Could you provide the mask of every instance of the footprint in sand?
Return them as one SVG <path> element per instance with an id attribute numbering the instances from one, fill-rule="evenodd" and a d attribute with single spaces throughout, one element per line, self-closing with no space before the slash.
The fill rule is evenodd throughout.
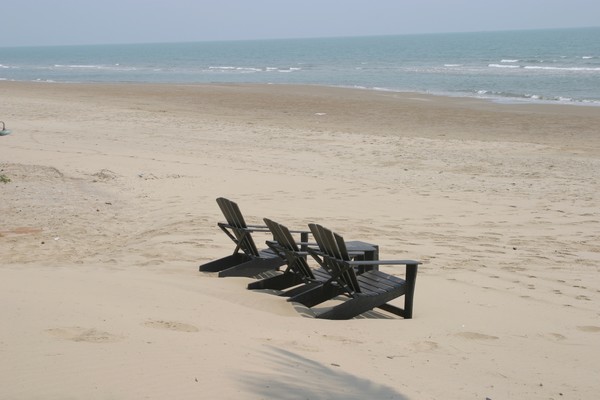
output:
<path id="1" fill-rule="evenodd" d="M 93 328 L 71 327 L 66 327 L 64 328 L 57 328 L 47 329 L 46 332 L 52 336 L 62 339 L 78 342 L 99 343 L 108 343 L 120 341 L 124 337 L 107 332 L 98 330 Z"/>
<path id="2" fill-rule="evenodd" d="M 538 336 L 554 341 L 560 341 L 565 340 L 568 338 L 567 337 L 561 334 L 557 333 L 550 332 L 550 333 L 543 334 L 539 334 Z"/>
<path id="3" fill-rule="evenodd" d="M 106 169 L 103 169 L 98 172 L 91 175 L 94 177 L 94 182 L 105 182 L 113 180 L 117 178 L 118 176 L 116 173 L 110 170 Z"/>
<path id="4" fill-rule="evenodd" d="M 480 333 L 474 332 L 470 332 L 466 331 L 468 332 L 461 332 L 456 334 L 456 336 L 467 339 L 474 340 L 496 340 L 500 337 Z"/>
<path id="5" fill-rule="evenodd" d="M 413 351 L 419 352 L 432 351 L 438 349 L 439 347 L 438 343 L 433 341 L 429 341 L 425 340 L 427 341 L 420 341 L 411 343 L 411 347 Z"/>
<path id="6" fill-rule="evenodd" d="M 577 329 L 584 332 L 590 332 L 595 333 L 600 332 L 600 327 L 596 326 L 578 326 Z"/>
<path id="7" fill-rule="evenodd" d="M 345 344 L 362 344 L 365 342 L 363 341 L 354 339 L 349 337 L 338 335 L 330 335 L 324 334 L 321 336 L 325 339 L 330 340 L 337 342 L 341 342 Z"/>
<path id="8" fill-rule="evenodd" d="M 41 233 L 42 229 L 40 228 L 24 227 L 17 227 L 4 231 L 0 232 L 0 236 L 3 236 L 3 234 L 14 234 L 18 235 L 33 234 Z"/>
<path id="9" fill-rule="evenodd" d="M 147 327 L 183 332 L 196 332 L 200 330 L 192 325 L 178 322 L 174 321 L 154 320 L 148 320 L 143 325 Z"/>

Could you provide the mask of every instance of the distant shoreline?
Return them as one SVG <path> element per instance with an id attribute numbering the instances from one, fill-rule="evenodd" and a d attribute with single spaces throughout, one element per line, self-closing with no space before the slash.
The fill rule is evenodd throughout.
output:
<path id="1" fill-rule="evenodd" d="M 581 107 L 570 104 L 504 104 L 476 98 L 454 97 L 408 92 L 382 91 L 314 85 L 225 83 L 221 84 L 179 84 L 163 83 L 151 84 L 129 83 L 53 83 L 0 81 L 0 95 L 7 97 L 26 97 L 53 102 L 57 97 L 77 99 L 90 106 L 107 100 L 128 108 L 137 103 L 154 104 L 159 108 L 172 113 L 197 113 L 219 116 L 223 114 L 251 120 L 255 118 L 274 125 L 305 124 L 309 115 L 309 126 L 336 129 L 342 128 L 352 132 L 369 132 L 373 134 L 484 140 L 504 140 L 524 142 L 560 144 L 588 151 L 600 151 L 600 137 L 596 134 L 600 119 L 596 107 Z M 565 143 L 565 135 L 572 138 Z"/>
<path id="2" fill-rule="evenodd" d="M 220 86 L 237 85 L 260 86 L 262 85 L 269 86 L 273 85 L 278 86 L 287 87 L 303 86 L 310 87 L 369 91 L 396 94 L 433 96 L 443 98 L 470 99 L 502 105 L 535 105 L 589 107 L 600 107 L 600 102 L 586 101 L 566 101 L 535 99 L 523 99 L 500 97 L 495 97 L 492 95 L 476 95 L 445 93 L 441 92 L 409 91 L 396 90 L 376 87 L 374 88 L 358 86 L 348 86 L 304 83 L 300 84 L 294 83 L 263 83 L 241 82 L 211 82 L 207 83 L 203 82 L 135 82 L 131 81 L 127 82 L 88 82 L 46 81 L 39 80 L 27 81 L 0 79 L 0 83 L 5 82 L 40 84 L 88 85 L 140 85 L 181 86 Z"/>

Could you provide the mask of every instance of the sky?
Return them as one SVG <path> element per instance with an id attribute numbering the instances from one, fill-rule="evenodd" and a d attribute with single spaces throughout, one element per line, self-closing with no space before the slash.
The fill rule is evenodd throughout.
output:
<path id="1" fill-rule="evenodd" d="M 180 42 L 259 39 L 354 36 L 534 29 L 600 26 L 600 0 L 334 0 L 137 0 L 0 0 L 0 47 L 93 44 Z"/>

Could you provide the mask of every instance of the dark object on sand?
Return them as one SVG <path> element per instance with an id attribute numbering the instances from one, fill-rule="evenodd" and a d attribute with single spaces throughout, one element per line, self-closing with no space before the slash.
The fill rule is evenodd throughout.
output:
<path id="1" fill-rule="evenodd" d="M 203 272 L 219 272 L 218 277 L 238 276 L 252 277 L 266 271 L 277 269 L 286 262 L 270 249 L 258 250 L 252 237 L 252 233 L 257 232 L 270 232 L 266 226 L 252 225 L 247 225 L 239 208 L 236 203 L 220 196 L 217 202 L 227 222 L 219 222 L 218 225 L 235 244 L 236 246 L 232 254 L 228 256 L 200 265 L 199 270 Z"/>
<path id="2" fill-rule="evenodd" d="M 4 136 L 10 134 L 11 132 L 11 130 L 6 129 L 5 124 L 3 121 L 0 121 L 0 122 L 2 125 L 2 130 L 0 130 L 0 136 Z"/>
<path id="3" fill-rule="evenodd" d="M 350 319 L 364 312 L 377 308 L 390 312 L 408 319 L 412 318 L 413 301 L 417 270 L 419 262 L 411 260 L 351 260 L 344 239 L 339 235 L 320 225 L 310 224 L 310 229 L 320 249 L 316 250 L 309 247 L 308 251 L 322 267 L 330 273 L 332 279 L 323 285 L 306 292 L 292 300 L 301 302 L 306 305 L 302 300 L 306 299 L 312 306 L 331 299 L 329 286 L 338 285 L 349 298 L 321 313 L 316 315 L 317 318 L 334 319 Z M 375 268 L 367 270 L 357 275 L 355 268 L 375 266 L 380 265 L 406 265 L 406 275 L 404 279 L 382 272 Z M 392 300 L 403 295 L 405 296 L 404 309 L 387 303 Z"/>

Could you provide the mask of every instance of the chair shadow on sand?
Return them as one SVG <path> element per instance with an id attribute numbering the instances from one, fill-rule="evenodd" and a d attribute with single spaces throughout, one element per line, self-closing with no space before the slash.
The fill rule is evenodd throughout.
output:
<path id="1" fill-rule="evenodd" d="M 339 296 L 331 300 L 330 304 L 325 304 L 321 307 L 312 307 L 314 308 L 307 307 L 300 303 L 292 303 L 293 306 L 297 313 L 303 317 L 308 318 L 316 318 L 318 314 L 329 311 L 335 305 L 335 302 L 339 301 L 338 305 L 345 300 L 343 296 Z M 400 317 L 386 312 L 375 309 L 367 311 L 354 317 L 354 319 L 399 319 Z M 273 292 L 273 294 L 279 294 L 281 293 Z"/>
<path id="2" fill-rule="evenodd" d="M 408 398 L 392 388 L 343 371 L 339 365 L 333 363 L 329 366 L 307 358 L 294 352 L 273 346 L 269 346 L 269 351 L 264 352 L 264 360 L 260 360 L 260 364 L 270 367 L 275 373 L 266 376 L 263 372 L 249 372 L 241 377 L 241 382 L 251 392 L 262 398 L 268 398 L 284 400 L 311 399 L 345 400 L 386 399 L 407 400 Z"/>
<path id="3" fill-rule="evenodd" d="M 320 313 L 328 311 L 334 306 L 346 300 L 344 296 L 340 295 L 321 305 L 314 307 L 308 307 L 300 303 L 290 302 L 296 312 L 302 317 L 307 318 L 315 318 Z M 372 309 L 354 317 L 354 319 L 387 319 L 391 320 L 400 318 L 398 316 L 379 309 Z M 271 289 L 256 290 L 258 292 L 266 295 L 283 296 L 287 293 L 281 290 Z M 272 276 L 278 276 L 270 271 L 257 276 L 260 278 L 268 278 Z"/>

